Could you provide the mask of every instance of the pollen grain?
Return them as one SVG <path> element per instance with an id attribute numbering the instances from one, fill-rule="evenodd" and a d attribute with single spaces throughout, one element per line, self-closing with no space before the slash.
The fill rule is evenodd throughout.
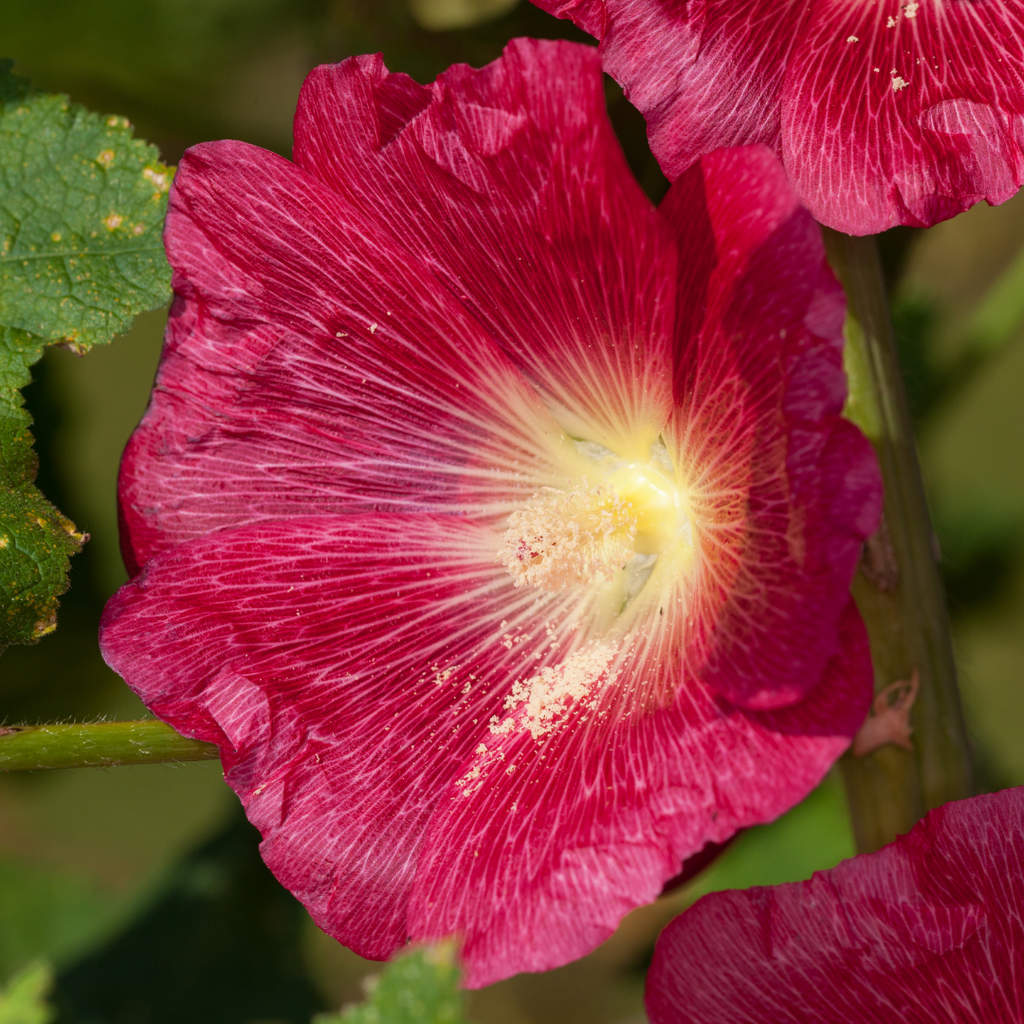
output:
<path id="1" fill-rule="evenodd" d="M 592 710 L 596 707 L 600 691 L 599 684 L 603 678 L 606 684 L 613 682 L 616 673 L 612 665 L 618 650 L 617 644 L 595 643 L 570 655 L 558 664 L 545 667 L 537 674 L 525 680 L 517 680 L 505 700 L 504 709 L 512 714 L 503 720 L 493 715 L 488 728 L 493 735 L 503 735 L 519 728 L 526 729 L 536 741 L 554 731 L 574 707 Z"/>
<path id="2" fill-rule="evenodd" d="M 531 586 L 548 591 L 560 591 L 601 578 L 609 579 L 632 558 L 637 519 L 630 503 L 620 500 L 613 491 L 601 487 L 589 488 L 585 480 L 569 491 L 548 488 L 528 500 L 526 507 L 511 513 L 497 558 L 507 569 L 516 587 Z"/>

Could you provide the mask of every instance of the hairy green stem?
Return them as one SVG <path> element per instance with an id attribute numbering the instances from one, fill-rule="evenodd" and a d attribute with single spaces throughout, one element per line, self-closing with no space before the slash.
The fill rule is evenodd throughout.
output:
<path id="1" fill-rule="evenodd" d="M 215 745 L 181 736 L 165 723 L 154 720 L 75 724 L 54 724 L 0 728 L 0 771 L 13 771 L 58 768 L 91 767 L 216 759 L 219 755 Z"/>
<path id="2" fill-rule="evenodd" d="M 848 303 L 846 361 L 850 390 L 846 414 L 859 425 L 877 449 L 884 485 L 884 528 L 868 542 L 852 591 L 869 630 L 876 692 L 917 672 L 921 686 L 911 713 L 913 752 L 888 744 L 860 757 L 848 752 L 841 762 L 858 850 L 873 851 L 909 830 L 927 811 L 946 802 L 972 795 L 971 755 L 960 705 L 947 611 L 936 559 L 937 548 L 928 514 L 904 387 L 896 352 L 876 239 L 849 236 L 824 228 L 828 257 L 845 290 Z"/>

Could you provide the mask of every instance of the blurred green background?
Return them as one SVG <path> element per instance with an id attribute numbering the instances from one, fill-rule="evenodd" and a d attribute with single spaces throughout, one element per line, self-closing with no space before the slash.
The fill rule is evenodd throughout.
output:
<path id="1" fill-rule="evenodd" d="M 40 954 L 54 958 L 59 969 L 55 1003 L 67 1024 L 305 1024 L 312 1013 L 361 998 L 360 978 L 377 969 L 324 936 L 260 865 L 255 841 L 214 763 L 0 776 L 0 979 Z M 994 210 L 983 206 L 927 232 L 895 231 L 883 240 L 899 337 L 942 554 L 966 705 L 984 789 L 1024 783 L 1024 688 L 1017 683 L 1024 652 L 1024 349 L 1020 343 L 1024 266 L 1015 263 L 1024 241 L 1024 199 Z M 122 113 L 174 163 L 188 145 L 211 138 L 237 137 L 289 154 L 294 104 L 303 78 L 314 64 L 381 49 L 389 66 L 426 82 L 456 60 L 484 64 L 514 35 L 584 38 L 567 25 L 513 0 L 52 0 L 3 0 L 0 48 L 37 87 L 61 92 L 102 113 Z M 164 314 L 152 312 L 113 344 L 81 359 L 64 350 L 48 350 L 27 393 L 41 460 L 40 487 L 93 538 L 73 564 L 72 589 L 62 600 L 58 631 L 34 647 L 12 648 L 0 660 L 0 723 L 139 717 L 145 710 L 99 658 L 94 635 L 103 603 L 125 578 L 116 543 L 115 485 L 119 452 L 144 409 L 159 354 Z M 782 821 L 743 835 L 697 883 L 629 916 L 613 939 L 585 960 L 549 974 L 515 978 L 471 996 L 470 1014 L 480 1024 L 639 1024 L 643 975 L 658 929 L 704 890 L 800 879 L 853 853 L 841 786 L 833 777 Z M 609 110 L 633 170 L 653 199 L 666 187 L 646 145 L 642 120 L 609 81 Z"/>

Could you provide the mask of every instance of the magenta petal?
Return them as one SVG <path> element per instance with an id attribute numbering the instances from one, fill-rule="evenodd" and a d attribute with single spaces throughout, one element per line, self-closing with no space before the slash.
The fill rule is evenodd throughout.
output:
<path id="1" fill-rule="evenodd" d="M 326 930 L 368 957 L 386 957 L 407 942 L 457 936 L 470 985 L 558 965 L 593 948 L 628 910 L 653 898 L 689 855 L 782 812 L 814 787 L 863 721 L 873 686 L 865 632 L 847 591 L 857 546 L 878 521 L 879 483 L 869 446 L 837 416 L 845 394 L 839 356 L 842 305 L 815 230 L 765 146 L 711 156 L 679 180 L 658 212 L 631 182 L 606 120 L 594 52 L 568 44 L 516 41 L 487 69 L 454 68 L 427 89 L 365 57 L 313 72 L 297 120 L 297 166 L 238 142 L 195 147 L 181 163 L 166 231 L 177 296 L 152 405 L 126 455 L 120 488 L 128 562 L 143 571 L 110 602 L 101 633 L 104 653 L 153 710 L 184 732 L 219 743 L 227 777 L 263 834 L 265 859 Z M 530 561 L 540 587 L 517 587 L 503 565 Z"/>
<path id="2" fill-rule="evenodd" d="M 754 713 L 733 708 L 693 681 L 666 708 L 628 711 L 616 696 L 643 684 L 627 660 L 600 704 L 577 707 L 567 724 L 545 735 L 495 729 L 515 680 L 556 663 L 576 644 L 578 599 L 516 591 L 493 560 L 494 534 L 485 527 L 447 516 L 351 515 L 291 518 L 214 533 L 155 557 L 109 604 L 100 636 L 104 656 L 156 712 L 182 732 L 219 743 L 226 776 L 264 836 L 263 858 L 327 931 L 366 956 L 386 957 L 407 941 L 459 935 L 468 984 L 480 985 L 521 970 L 548 969 L 586 952 L 611 932 L 624 912 L 654 898 L 688 855 L 744 826 L 772 819 L 814 787 L 862 722 L 870 696 L 870 666 L 865 632 L 852 605 L 842 624 L 842 648 L 806 701 L 781 711 Z"/>
<path id="3" fill-rule="evenodd" d="M 682 688 L 669 708 L 623 716 L 598 712 L 538 745 L 519 732 L 501 743 L 487 742 L 487 752 L 471 761 L 479 782 L 471 792 L 452 786 L 432 820 L 410 907 L 413 934 L 429 939 L 460 933 L 469 986 L 489 985 L 512 971 L 543 971 L 584 955 L 610 935 L 626 912 L 654 899 L 688 856 L 746 826 L 774 819 L 815 786 L 863 720 L 870 697 L 870 662 L 865 631 L 851 602 L 843 624 L 842 645 L 819 686 L 802 703 L 777 712 L 751 713 L 727 705 L 696 682 Z M 631 674 L 626 670 L 620 684 L 628 691 Z"/>
<path id="4" fill-rule="evenodd" d="M 194 147 L 181 161 L 172 193 L 165 237 L 177 292 L 151 406 L 124 454 L 120 484 L 124 552 L 132 571 L 157 552 L 220 527 L 284 515 L 376 509 L 448 509 L 489 518 L 501 517 L 545 484 L 560 485 L 564 475 L 555 470 L 562 432 L 507 357 L 419 261 L 338 195 L 278 156 L 242 143 L 224 142 Z"/>
<path id="5" fill-rule="evenodd" d="M 574 604 L 562 595 L 538 596 L 509 586 L 506 571 L 494 561 L 494 531 L 452 516 L 363 514 L 280 519 L 217 532 L 157 556 L 108 603 L 101 628 L 102 654 L 155 712 L 183 733 L 219 744 L 226 778 L 265 837 L 261 853 L 278 878 L 304 902 L 322 927 L 366 956 L 385 958 L 407 940 L 406 909 L 428 820 L 483 736 L 515 677 L 535 671 L 536 651 L 504 640 L 540 615 L 557 632 Z M 559 643 L 545 642 L 543 657 L 556 660 L 565 652 Z"/>
<path id="6" fill-rule="evenodd" d="M 723 147 L 761 143 L 778 148 L 780 130 L 780 102 L 786 63 L 806 14 L 807 0 L 575 0 L 535 0 L 540 7 L 562 18 L 569 18 L 599 40 L 602 67 L 623 86 L 626 96 L 646 118 L 651 148 L 667 176 L 674 180 L 703 155 Z"/>
<path id="7" fill-rule="evenodd" d="M 953 216 L 984 198 L 995 205 L 1013 196 L 1024 178 L 1024 7 L 1019 0 L 886 2 L 860 5 L 843 0 L 818 0 L 788 64 L 782 99 L 782 155 L 801 198 L 818 219 L 854 234 L 874 233 L 898 224 L 927 226 Z"/>
<path id="8" fill-rule="evenodd" d="M 717 262 L 707 269 L 707 306 L 700 330 L 686 337 L 677 358 L 678 408 L 668 426 L 690 482 L 699 557 L 696 563 L 694 634 L 687 653 L 692 671 L 729 700 L 744 706 L 766 708 L 793 702 L 815 686 L 837 648 L 838 627 L 863 541 L 877 528 L 881 510 L 881 482 L 873 450 L 857 429 L 839 415 L 847 392 L 841 360 L 843 296 L 826 262 L 819 229 L 788 186 L 780 163 L 765 146 L 755 146 L 713 153 L 672 188 L 661 208 L 679 233 L 683 265 L 690 274 L 703 253 L 696 226 L 703 215 L 716 246 Z"/>
<path id="9" fill-rule="evenodd" d="M 698 158 L 720 147 L 764 142 L 780 155 L 801 200 L 822 223 L 853 234 L 875 233 L 896 224 L 931 225 L 985 199 L 995 204 L 1009 198 L 1024 180 L 1024 8 L 1019 0 L 872 0 L 584 0 L 537 0 L 544 9 L 571 19 L 600 40 L 601 62 L 647 119 L 652 149 L 669 178 L 676 179 Z"/>
<path id="10" fill-rule="evenodd" d="M 802 883 L 708 895 L 664 930 L 647 981 L 647 1008 L 652 1024 L 892 1024 L 1021 1024 L 1024 1020 L 1024 788 L 949 804 L 933 811 L 908 834 L 876 854 L 859 856 Z"/>
<path id="11" fill-rule="evenodd" d="M 419 87 L 404 75 L 389 74 L 378 55 L 315 69 L 305 84 L 295 121 L 295 161 L 391 229 L 396 239 L 429 263 L 438 279 L 463 302 L 542 393 L 567 431 L 619 450 L 627 437 L 656 438 L 669 410 L 670 348 L 675 308 L 671 284 L 676 275 L 676 252 L 665 226 L 632 178 L 606 116 L 597 54 L 576 44 L 517 39 L 507 45 L 503 58 L 478 71 L 462 65 L 451 68 L 430 87 Z"/>

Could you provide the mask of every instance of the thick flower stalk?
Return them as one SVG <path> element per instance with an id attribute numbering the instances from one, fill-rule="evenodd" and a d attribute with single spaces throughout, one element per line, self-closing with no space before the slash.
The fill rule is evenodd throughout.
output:
<path id="1" fill-rule="evenodd" d="M 927 226 L 950 217 L 983 199 L 998 204 L 1013 195 L 1024 180 L 1024 2 L 1018 0 L 686 0 L 669 4 L 653 0 L 535 0 L 543 9 L 569 19 L 600 40 L 603 64 L 646 118 L 652 149 L 671 180 L 702 155 L 724 146 L 763 143 L 778 153 L 801 200 L 820 222 L 849 234 L 873 234 L 897 224 Z"/>
<path id="2" fill-rule="evenodd" d="M 863 721 L 872 691 L 866 634 L 847 592 L 863 540 L 877 527 L 881 491 L 872 449 L 842 417 L 841 300 L 816 228 L 764 146 L 718 153 L 692 168 L 656 211 L 632 179 L 606 119 L 598 54 L 580 45 L 518 40 L 481 72 L 456 66 L 426 88 L 364 56 L 312 72 L 295 116 L 295 162 L 232 141 L 194 147 L 183 158 L 171 197 L 166 236 L 176 295 L 151 406 L 124 454 L 120 491 L 125 559 L 136 576 L 108 605 L 100 638 L 105 656 L 158 715 L 187 735 L 219 744 L 226 777 L 263 835 L 263 858 L 324 929 L 365 956 L 384 959 L 406 942 L 458 937 L 468 985 L 559 965 L 594 948 L 630 908 L 654 898 L 691 853 L 782 812 L 817 783 Z"/>
<path id="3" fill-rule="evenodd" d="M 909 833 L 876 854 L 858 856 L 805 882 L 709 895 L 669 925 L 659 939 L 647 984 L 647 1009 L 652 1024 L 889 1024 L 1022 1024 L 1024 1012 L 1024 787 L 949 804 L 931 812 Z"/>

